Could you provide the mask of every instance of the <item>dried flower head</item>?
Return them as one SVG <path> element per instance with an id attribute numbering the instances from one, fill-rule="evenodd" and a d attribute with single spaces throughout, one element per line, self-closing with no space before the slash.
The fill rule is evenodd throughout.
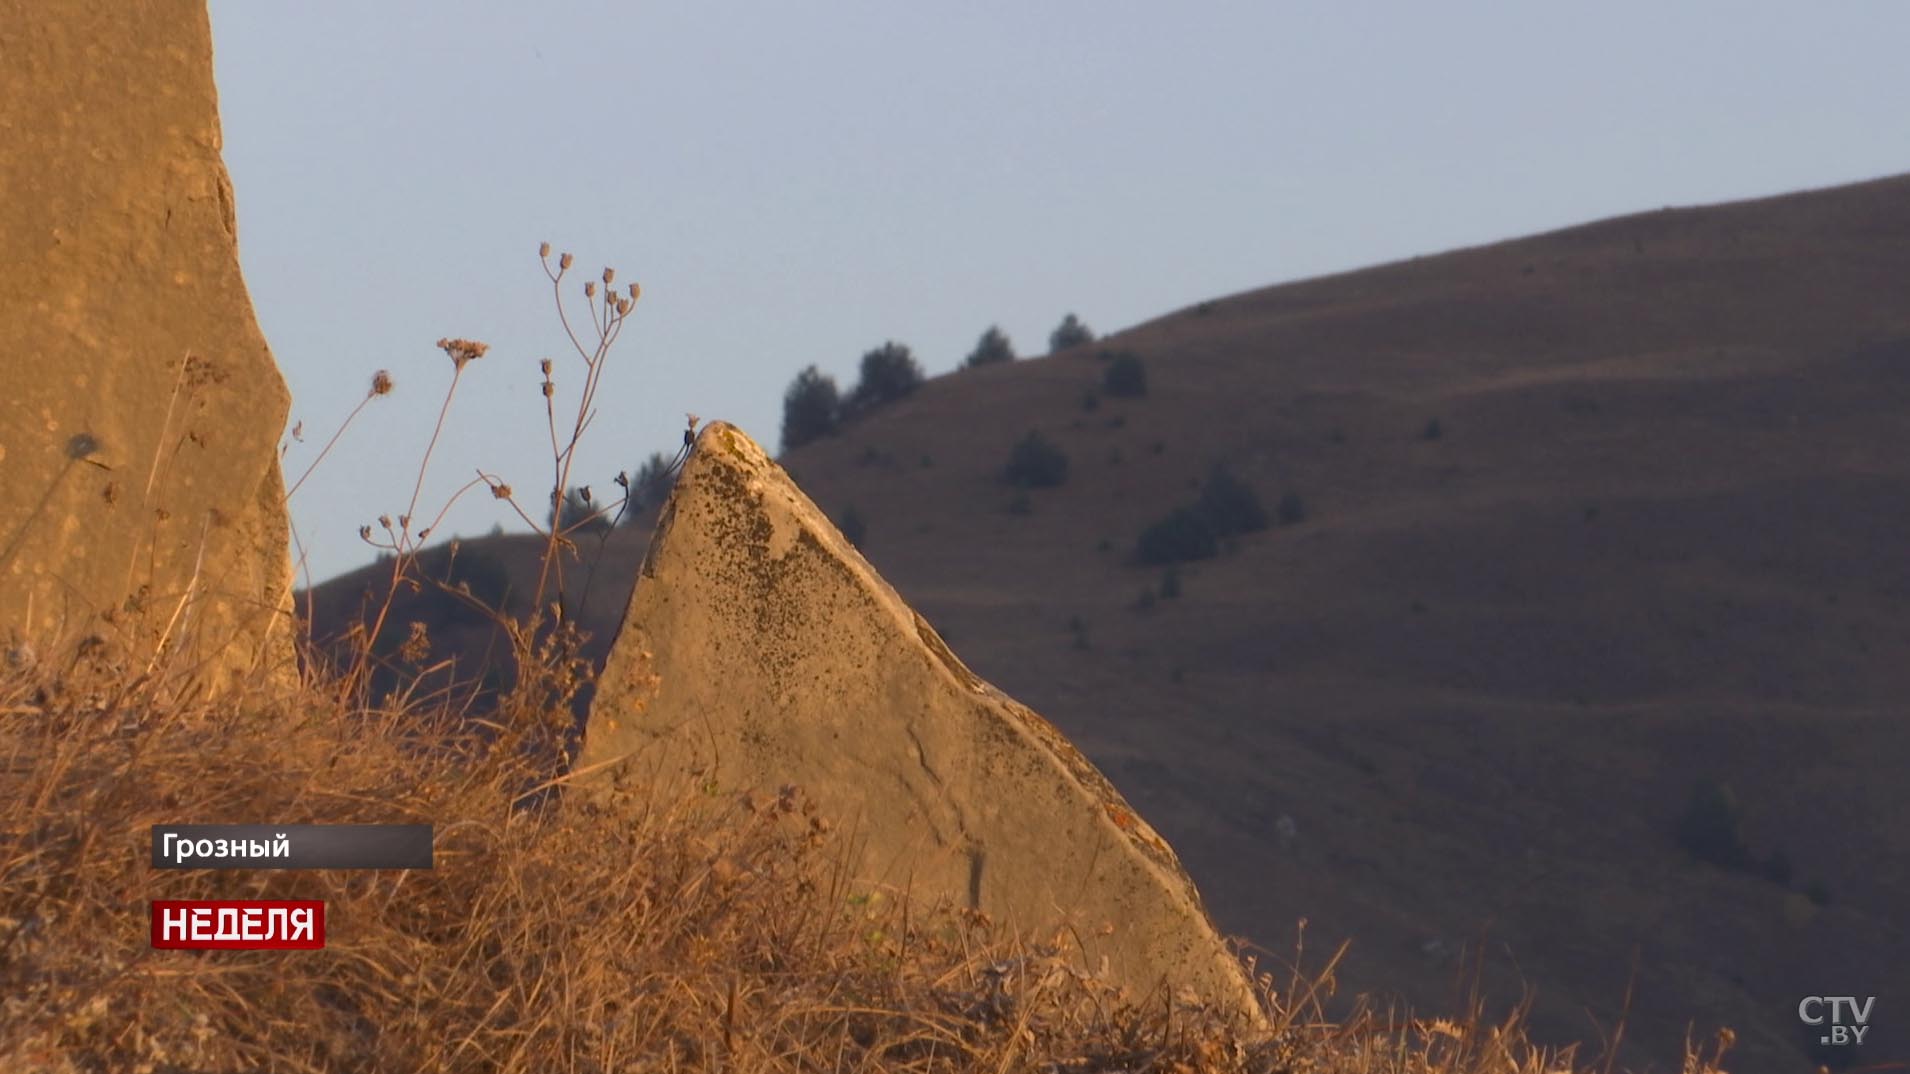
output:
<path id="1" fill-rule="evenodd" d="M 488 345 L 481 342 L 459 338 L 460 339 L 441 338 L 437 345 L 451 357 L 457 369 L 461 370 L 469 362 L 483 356 L 488 350 Z"/>
<path id="2" fill-rule="evenodd" d="M 615 300 L 616 307 L 620 316 L 627 316 L 632 308 L 632 301 L 626 297 L 620 297 Z"/>
<path id="3" fill-rule="evenodd" d="M 373 376 L 369 394 L 373 396 L 381 396 L 389 394 L 393 390 L 394 382 L 392 377 L 388 370 L 379 370 Z"/>
<path id="4" fill-rule="evenodd" d="M 554 397 L 554 384 L 551 380 L 545 379 L 541 385 L 541 390 L 544 397 L 549 398 Z"/>
<path id="5" fill-rule="evenodd" d="M 606 266 L 603 271 L 602 276 L 603 283 L 607 288 L 613 281 L 615 273 L 614 268 Z"/>
<path id="6" fill-rule="evenodd" d="M 539 363 L 540 372 L 545 376 L 549 376 L 552 371 L 552 361 L 548 358 L 542 358 Z"/>
<path id="7" fill-rule="evenodd" d="M 371 529 L 370 525 L 362 525 L 359 529 L 359 534 L 362 540 L 369 541 L 371 536 Z"/>
<path id="8" fill-rule="evenodd" d="M 430 640 L 427 626 L 424 622 L 414 620 L 409 623 L 408 635 L 398 652 L 400 659 L 409 664 L 415 665 L 420 663 L 428 657 L 430 652 Z"/>
<path id="9" fill-rule="evenodd" d="M 552 248 L 548 241 L 540 243 L 539 254 L 540 258 L 549 258 Z"/>
<path id="10" fill-rule="evenodd" d="M 640 285 L 636 282 L 632 282 L 629 286 L 628 290 L 630 299 L 634 302 L 640 297 Z"/>
<path id="11" fill-rule="evenodd" d="M 596 285 L 595 281 L 589 281 L 585 283 L 584 292 L 587 298 L 594 297 L 596 290 Z"/>
<path id="12" fill-rule="evenodd" d="M 686 413 L 688 428 L 690 432 L 694 433 L 700 422 L 699 416 L 693 413 Z"/>
<path id="13" fill-rule="evenodd" d="M 561 255 L 559 263 L 562 270 L 567 270 L 572 266 L 574 259 L 572 254 L 566 252 Z"/>
<path id="14" fill-rule="evenodd" d="M 495 499 L 507 499 L 511 497 L 512 493 L 512 489 L 508 484 L 501 482 L 496 482 L 491 485 L 491 491 Z"/>
<path id="15" fill-rule="evenodd" d="M 380 514 L 377 521 L 382 528 L 389 530 L 392 525 L 392 521 L 389 515 Z"/>

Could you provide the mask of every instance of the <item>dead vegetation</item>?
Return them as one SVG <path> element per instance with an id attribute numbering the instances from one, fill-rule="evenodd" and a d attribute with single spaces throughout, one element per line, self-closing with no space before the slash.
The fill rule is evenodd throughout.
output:
<path id="1" fill-rule="evenodd" d="M 118 667 L 81 660 L 63 668 L 15 667 L 0 685 L 5 778 L 0 788 L 0 1068 L 49 1071 L 346 1070 L 579 1071 L 695 1069 L 750 1071 L 1280 1071 L 1517 1074 L 1594 1069 L 1532 1046 L 1514 1021 L 1385 1019 L 1371 1014 L 1331 1025 L 1318 1014 L 1333 972 L 1263 977 L 1273 1028 L 1249 1034 L 1163 997 L 1126 997 L 1080 968 L 1048 938 L 1004 936 L 981 918 L 857 891 L 836 869 L 841 836 L 797 787 L 752 801 L 689 793 L 606 800 L 535 795 L 534 752 L 500 746 L 514 736 L 468 727 L 441 697 L 388 708 L 342 708 L 330 683 L 206 702 L 176 695 L 164 677 L 130 678 Z M 151 824 L 256 820 L 290 823 L 435 823 L 437 868 L 415 872 L 163 871 L 148 868 Z M 153 951 L 147 941 L 151 898 L 323 898 L 330 924 L 327 948 L 311 952 Z M 1716 1057 L 1691 1055 L 1686 1072 L 1716 1071 Z"/>

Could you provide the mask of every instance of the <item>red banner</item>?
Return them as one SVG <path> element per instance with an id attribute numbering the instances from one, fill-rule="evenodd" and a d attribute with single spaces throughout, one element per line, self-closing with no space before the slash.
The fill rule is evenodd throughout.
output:
<path id="1" fill-rule="evenodd" d="M 325 947 L 325 921 L 324 902 L 315 900 L 154 900 L 151 904 L 151 946 L 156 949 L 219 950 L 318 949 Z"/>

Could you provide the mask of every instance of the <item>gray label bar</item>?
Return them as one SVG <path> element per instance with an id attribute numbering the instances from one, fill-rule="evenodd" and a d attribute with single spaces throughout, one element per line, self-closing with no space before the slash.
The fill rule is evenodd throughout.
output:
<path id="1" fill-rule="evenodd" d="M 243 824 L 209 825 L 180 824 L 152 826 L 151 865 L 157 869 L 433 869 L 433 826 L 428 824 L 392 825 L 340 824 Z"/>

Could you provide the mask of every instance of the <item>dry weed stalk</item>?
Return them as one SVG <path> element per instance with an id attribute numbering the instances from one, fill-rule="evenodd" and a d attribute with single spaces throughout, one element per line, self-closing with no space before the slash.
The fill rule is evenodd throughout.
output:
<path id="1" fill-rule="evenodd" d="M 342 688 L 353 696 L 368 688 L 395 600 L 401 586 L 414 592 L 430 583 L 480 608 L 470 593 L 456 593 L 442 580 L 418 577 L 415 568 L 425 541 L 461 496 L 482 484 L 546 541 L 527 613 L 521 619 L 506 615 L 502 608 L 481 608 L 506 632 L 520 672 L 549 657 L 565 668 L 558 676 L 575 676 L 574 663 L 553 655 L 560 649 L 578 650 L 583 642 L 564 613 L 564 556 L 575 551 L 572 533 L 607 517 L 619 517 L 630 496 L 628 478 L 617 475 L 623 497 L 595 505 L 587 517 L 567 521 L 563 508 L 578 447 L 595 416 L 596 393 L 613 348 L 641 292 L 634 282 L 620 295 L 610 290 L 616 270 L 604 268 L 601 294 L 596 280 L 583 284 L 588 329 L 581 334 L 565 306 L 563 283 L 575 259 L 566 252 L 552 265 L 549 243 L 540 246 L 540 261 L 550 282 L 560 325 L 584 367 L 583 386 L 566 431 L 560 433 L 553 362 L 547 358 L 539 362 L 552 469 L 548 519 L 542 523 L 520 505 L 511 486 L 495 474 L 481 469 L 449 497 L 428 526 L 417 527 L 417 508 L 428 468 L 466 366 L 488 352 L 487 344 L 467 339 L 441 339 L 437 345 L 453 360 L 453 374 L 417 473 L 410 502 L 398 516 L 380 515 L 377 533 L 370 524 L 359 528 L 360 539 L 392 557 L 381 599 L 365 613 L 362 628 L 355 631 Z M 389 390 L 389 376 L 375 378 L 373 392 L 350 414 L 314 462 L 315 467 L 369 400 Z M 519 682 L 535 693 L 541 686 Z"/>

